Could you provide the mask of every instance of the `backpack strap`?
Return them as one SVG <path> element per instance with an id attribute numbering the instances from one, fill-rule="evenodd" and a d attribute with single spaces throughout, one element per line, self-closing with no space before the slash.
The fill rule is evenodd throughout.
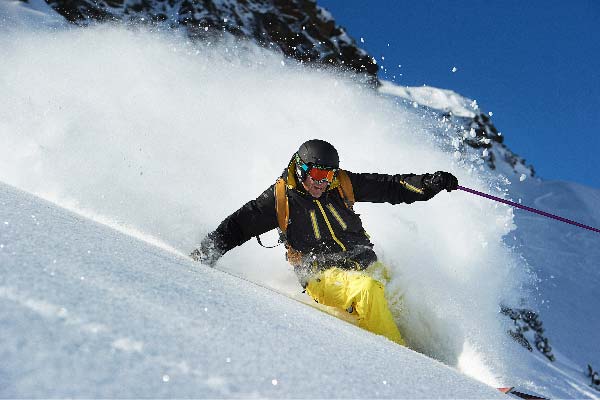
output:
<path id="1" fill-rule="evenodd" d="M 256 238 L 260 246 L 267 248 L 273 248 L 278 246 L 284 242 L 288 248 L 285 234 L 287 229 L 289 218 L 289 207 L 288 203 L 286 182 L 282 178 L 278 178 L 274 186 L 275 207 L 279 229 L 279 237 L 278 244 L 273 246 L 265 246 L 257 234 Z"/>
<path id="2" fill-rule="evenodd" d="M 352 209 L 353 205 L 354 205 L 355 201 L 354 193 L 352 183 L 346 171 L 342 170 L 338 170 L 337 174 L 337 178 L 340 184 L 338 187 L 338 190 L 341 196 L 344 201 L 347 208 Z"/>
<path id="3" fill-rule="evenodd" d="M 286 234 L 289 218 L 289 205 L 288 201 L 286 183 L 283 178 L 278 178 L 275 184 L 274 190 L 275 200 L 275 206 L 279 228 L 284 235 Z"/>

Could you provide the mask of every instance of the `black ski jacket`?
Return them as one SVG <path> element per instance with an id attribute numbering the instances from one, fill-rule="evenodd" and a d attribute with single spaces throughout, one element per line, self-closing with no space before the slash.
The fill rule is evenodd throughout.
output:
<path id="1" fill-rule="evenodd" d="M 294 173 L 295 167 L 292 162 L 282 175 L 288 187 L 287 193 L 289 204 L 289 221 L 286 238 L 288 245 L 303 255 L 304 259 L 314 267 L 319 264 L 319 269 L 334 265 L 339 267 L 361 269 L 365 268 L 377 259 L 368 235 L 363 226 L 360 216 L 347 206 L 336 187 L 336 180 L 320 198 L 315 199 L 298 183 Z M 279 227 L 275 205 L 274 184 L 256 198 L 248 202 L 224 220 L 205 240 L 210 241 L 210 246 L 219 256 L 254 237 Z M 372 173 L 355 173 L 346 171 L 351 181 L 356 202 L 390 203 L 395 204 L 428 200 L 438 193 L 428 188 L 424 181 L 430 174 L 418 175 L 412 174 L 392 175 Z"/>

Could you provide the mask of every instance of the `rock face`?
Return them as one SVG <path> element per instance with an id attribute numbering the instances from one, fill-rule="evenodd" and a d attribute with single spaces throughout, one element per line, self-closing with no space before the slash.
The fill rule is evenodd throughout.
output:
<path id="1" fill-rule="evenodd" d="M 490 169 L 495 170 L 499 162 L 503 162 L 509 165 L 512 170 L 515 174 L 525 174 L 526 176 L 535 177 L 535 172 L 534 167 L 526 164 L 526 160 L 511 151 L 504 143 L 504 138 L 496 128 L 489 117 L 486 114 L 480 113 L 469 119 L 463 118 L 463 125 L 467 127 L 467 131 L 471 134 L 465 136 L 464 143 L 475 149 L 486 149 L 482 158 Z"/>
<path id="2" fill-rule="evenodd" d="M 190 37 L 200 39 L 217 35 L 227 32 L 236 36 L 249 38 L 263 46 L 279 49 L 288 56 L 304 62 L 313 63 L 321 63 L 365 74 L 372 83 L 377 83 L 377 66 L 367 52 L 357 46 L 355 41 L 345 32 L 344 28 L 337 25 L 329 12 L 318 6 L 314 0 L 115 0 L 46 0 L 48 4 L 74 24 L 85 25 L 95 21 L 116 21 L 157 24 L 165 24 L 170 27 L 184 28 Z"/>

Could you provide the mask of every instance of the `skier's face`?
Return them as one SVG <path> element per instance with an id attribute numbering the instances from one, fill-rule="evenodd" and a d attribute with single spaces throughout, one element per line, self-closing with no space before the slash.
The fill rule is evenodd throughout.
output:
<path id="1" fill-rule="evenodd" d="M 327 188 L 329 184 L 327 181 L 323 181 L 319 182 L 315 181 L 310 175 L 304 180 L 303 185 L 307 192 L 315 198 L 319 198 Z"/>

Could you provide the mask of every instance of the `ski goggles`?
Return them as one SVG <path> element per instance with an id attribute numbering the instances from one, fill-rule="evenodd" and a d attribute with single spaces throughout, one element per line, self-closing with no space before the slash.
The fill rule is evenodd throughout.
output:
<path id="1" fill-rule="evenodd" d="M 315 166 L 309 169 L 308 175 L 318 183 L 325 182 L 332 183 L 334 179 L 336 171 L 335 169 L 325 169 Z"/>
<path id="2" fill-rule="evenodd" d="M 333 169 L 331 168 L 318 166 L 310 164 L 304 164 L 298 157 L 298 166 L 309 176 L 318 183 L 326 182 L 331 183 L 333 182 L 337 169 Z"/>

